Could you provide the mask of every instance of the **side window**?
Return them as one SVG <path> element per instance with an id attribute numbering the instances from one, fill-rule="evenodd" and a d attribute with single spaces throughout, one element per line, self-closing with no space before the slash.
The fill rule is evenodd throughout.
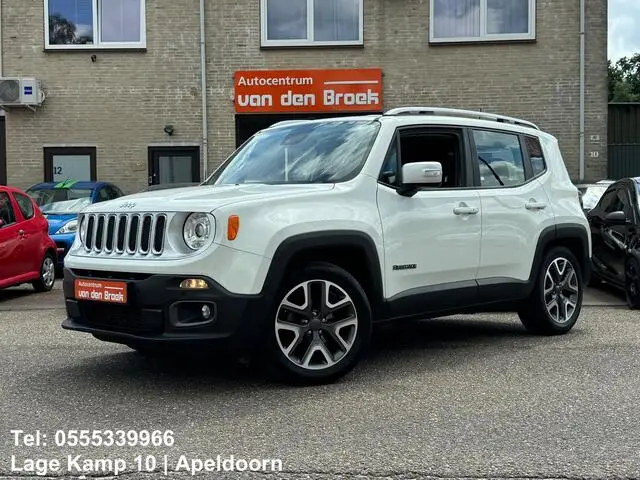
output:
<path id="1" fill-rule="evenodd" d="M 109 200 L 112 200 L 120 197 L 121 196 L 117 189 L 113 187 L 109 186 L 108 186 L 104 188 L 106 188 Z"/>
<path id="2" fill-rule="evenodd" d="M 110 187 L 112 191 L 112 199 L 115 199 L 120 197 L 123 196 L 123 193 L 119 188 L 115 187 Z"/>
<path id="3" fill-rule="evenodd" d="M 480 174 L 480 183 L 482 187 L 511 186 L 523 184 L 526 180 L 522 150 L 518 136 L 514 134 L 482 130 L 473 130 L 473 136 L 478 156 L 477 160 Z"/>
<path id="4" fill-rule="evenodd" d="M 601 198 L 596 208 L 604 214 L 622 210 L 622 205 L 618 196 L 617 189 L 613 189 L 606 192 Z"/>
<path id="5" fill-rule="evenodd" d="M 394 137 L 392 145 L 387 154 L 380 173 L 379 181 L 384 184 L 392 186 L 397 186 L 399 182 L 398 173 L 399 173 L 398 150 L 398 146 L 397 137 Z"/>
<path id="6" fill-rule="evenodd" d="M 3 228 L 16 222 L 16 219 L 11 200 L 8 194 L 4 192 L 0 192 L 0 228 Z"/>
<path id="7" fill-rule="evenodd" d="M 625 215 L 626 215 L 627 219 L 633 219 L 633 207 L 630 199 L 625 188 L 620 188 L 617 193 L 620 208 L 618 209 L 624 211 Z"/>
<path id="8" fill-rule="evenodd" d="M 442 166 L 442 182 L 439 188 L 452 188 L 464 186 L 464 163 L 462 143 L 462 138 L 459 132 L 454 130 L 441 129 L 425 131 L 421 130 L 411 130 L 400 132 L 400 165 L 417 162 L 430 161 L 440 162 Z"/>
<path id="9" fill-rule="evenodd" d="M 34 209 L 33 204 L 30 198 L 25 195 L 18 193 L 14 193 L 14 197 L 23 216 L 26 221 L 34 217 L 35 212 Z"/>
<path id="10" fill-rule="evenodd" d="M 538 138 L 529 136 L 525 136 L 525 142 L 529 157 L 534 177 L 540 175 L 546 171 L 546 164 L 544 156 L 540 142 Z"/>
<path id="11" fill-rule="evenodd" d="M 110 199 L 109 193 L 107 189 L 107 187 L 103 187 L 98 191 L 97 198 L 97 202 L 101 202 L 106 201 Z"/>

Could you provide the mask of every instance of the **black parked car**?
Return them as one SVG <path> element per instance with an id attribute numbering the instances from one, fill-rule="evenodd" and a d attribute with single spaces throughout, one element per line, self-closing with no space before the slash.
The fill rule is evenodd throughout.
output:
<path id="1" fill-rule="evenodd" d="M 594 208 L 586 214 L 591 227 L 593 275 L 594 279 L 604 281 L 625 291 L 628 305 L 632 308 L 640 308 L 640 177 L 618 180 L 609 186 Z"/>

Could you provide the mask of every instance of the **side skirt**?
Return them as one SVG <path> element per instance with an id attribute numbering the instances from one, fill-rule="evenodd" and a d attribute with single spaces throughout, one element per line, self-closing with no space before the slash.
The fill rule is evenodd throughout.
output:
<path id="1" fill-rule="evenodd" d="M 423 318 L 468 313 L 516 311 L 519 303 L 528 297 L 531 290 L 532 285 L 527 282 L 509 278 L 498 277 L 473 281 L 454 282 L 413 289 L 394 296 L 386 301 L 385 315 L 379 321 L 386 321 L 409 318 Z"/>

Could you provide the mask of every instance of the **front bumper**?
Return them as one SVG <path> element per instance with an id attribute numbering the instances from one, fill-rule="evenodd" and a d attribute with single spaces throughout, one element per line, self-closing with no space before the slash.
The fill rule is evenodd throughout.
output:
<path id="1" fill-rule="evenodd" d="M 268 306 L 263 295 L 238 295 L 230 293 L 208 277 L 139 274 L 65 269 L 63 284 L 67 316 L 61 326 L 66 329 L 91 333 L 99 339 L 131 345 L 143 343 L 191 345 L 216 344 L 215 348 L 227 350 L 250 350 L 260 336 L 266 318 L 265 311 Z M 74 281 L 78 279 L 85 279 L 127 282 L 127 304 L 116 304 L 75 299 Z M 201 278 L 208 282 L 210 288 L 202 290 L 187 290 L 179 288 L 179 283 L 186 278 Z M 201 313 L 202 305 L 208 305 L 211 314 L 209 319 L 203 318 Z"/>

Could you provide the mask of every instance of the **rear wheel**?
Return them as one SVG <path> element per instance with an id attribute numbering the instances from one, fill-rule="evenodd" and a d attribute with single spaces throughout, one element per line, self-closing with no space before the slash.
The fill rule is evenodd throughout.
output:
<path id="1" fill-rule="evenodd" d="M 44 292 L 52 290 L 55 282 L 55 261 L 53 256 L 50 252 L 45 255 L 41 265 L 39 279 L 31 283 L 33 287 L 37 292 Z"/>
<path id="2" fill-rule="evenodd" d="M 270 357 L 280 376 L 288 382 L 298 384 L 319 384 L 333 382 L 352 370 L 364 353 L 370 341 L 372 322 L 371 308 L 365 292 L 355 278 L 344 269 L 329 263 L 313 263 L 292 274 L 285 283 L 276 300 L 277 306 L 268 331 Z"/>
<path id="3" fill-rule="evenodd" d="M 634 258 L 629 258 L 626 263 L 625 274 L 625 286 L 626 300 L 629 308 L 634 309 L 640 308 L 640 262 Z"/>
<path id="4" fill-rule="evenodd" d="M 553 247 L 545 256 L 540 269 L 539 277 L 529 298 L 523 305 L 518 314 L 526 329 L 534 333 L 546 335 L 564 334 L 570 331 L 579 317 L 582 305 L 584 287 L 580 265 L 573 253 L 565 247 Z"/>

